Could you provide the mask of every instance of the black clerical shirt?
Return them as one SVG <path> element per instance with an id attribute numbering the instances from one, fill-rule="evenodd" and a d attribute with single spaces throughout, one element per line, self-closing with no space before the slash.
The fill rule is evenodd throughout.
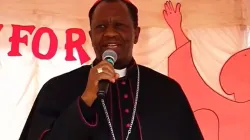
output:
<path id="1" fill-rule="evenodd" d="M 112 136 L 101 103 L 98 99 L 93 103 L 92 107 L 88 107 L 80 97 L 84 91 L 87 83 L 89 71 L 91 66 L 83 66 L 75 70 L 53 78 L 46 82 L 38 94 L 19 140 L 108 140 L 112 140 Z M 151 69 L 144 66 L 139 65 L 140 75 L 140 81 L 139 96 L 135 119 L 129 139 L 130 140 L 204 140 L 187 99 L 179 84 L 174 80 Z M 133 59 L 127 69 L 126 76 L 119 79 L 113 84 L 111 84 L 105 100 L 106 105 L 114 132 L 116 140 L 125 140 L 127 135 L 128 130 L 132 115 L 135 98 L 137 83 L 137 65 Z"/>

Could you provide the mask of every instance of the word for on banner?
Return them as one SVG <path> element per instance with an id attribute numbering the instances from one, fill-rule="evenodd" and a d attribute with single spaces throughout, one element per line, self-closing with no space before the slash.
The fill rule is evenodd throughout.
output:
<path id="1" fill-rule="evenodd" d="M 31 35 L 35 34 L 34 35 L 32 41 L 32 52 L 35 57 L 39 59 L 46 60 L 53 58 L 56 54 L 58 47 L 58 40 L 56 35 L 53 30 L 47 27 L 43 27 L 39 28 L 35 33 L 34 31 L 36 27 L 33 25 L 26 26 L 20 25 L 12 25 L 12 36 L 8 39 L 11 44 L 11 50 L 8 52 L 8 56 L 22 56 L 22 55 L 19 50 L 19 44 L 22 43 L 26 45 L 27 47 L 28 41 L 28 37 L 27 35 L 21 36 L 21 31 L 25 31 Z M 82 46 L 86 41 L 86 37 L 85 33 L 82 29 L 76 28 L 71 28 L 66 30 L 66 38 L 65 49 L 66 53 L 65 60 L 68 61 L 73 61 L 78 60 L 74 57 L 73 53 L 73 49 L 76 49 L 81 63 L 82 64 L 90 60 L 90 57 L 82 47 Z M 42 54 L 39 52 L 39 48 L 40 40 L 43 34 L 48 34 L 50 41 L 49 49 L 48 50 L 46 54 Z M 73 35 L 76 34 L 79 36 L 77 40 L 73 40 Z M 0 23 L 0 32 L 3 27 L 2 23 L 1 25 Z"/>

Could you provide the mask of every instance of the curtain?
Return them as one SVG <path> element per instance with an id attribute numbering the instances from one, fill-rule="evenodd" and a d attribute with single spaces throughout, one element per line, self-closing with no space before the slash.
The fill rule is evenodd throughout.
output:
<path id="1" fill-rule="evenodd" d="M 43 84 L 51 78 L 72 70 L 81 67 L 80 61 L 76 51 L 74 53 L 77 61 L 65 61 L 66 52 L 65 47 L 66 38 L 65 31 L 70 28 L 80 28 L 84 30 L 86 37 L 86 41 L 82 47 L 86 50 L 91 59 L 82 65 L 90 64 L 94 58 L 94 53 L 88 33 L 88 23 L 87 12 L 93 1 L 84 2 L 86 1 L 75 0 L 70 2 L 62 0 L 58 1 L 37 1 L 33 2 L 26 0 L 21 3 L 17 1 L 12 0 L 3 2 L 0 7 L 0 21 L 4 26 L 0 32 L 0 105 L 1 109 L 0 124 L 0 139 L 9 140 L 17 140 L 20 134 L 36 97 Z M 210 88 L 214 95 L 218 95 L 224 99 L 233 107 L 236 100 L 234 95 L 230 95 L 222 88 L 219 77 L 224 64 L 236 53 L 242 50 L 249 48 L 250 42 L 248 30 L 249 18 L 248 1 L 232 1 L 224 0 L 218 1 L 214 0 L 204 1 L 200 1 L 182 0 L 183 25 L 183 29 L 188 38 L 191 40 L 191 54 L 193 63 L 201 80 Z M 169 58 L 176 50 L 173 34 L 171 30 L 164 21 L 160 12 L 163 7 L 164 0 L 157 0 L 152 5 L 152 1 L 132 1 L 140 8 L 140 24 L 142 27 L 139 43 L 134 46 L 134 57 L 139 64 L 147 66 L 163 74 L 175 78 L 169 72 Z M 13 57 L 7 56 L 12 47 L 9 39 L 12 35 L 12 24 L 23 25 L 35 25 L 34 33 L 41 27 L 49 27 L 54 31 L 58 39 L 58 49 L 56 54 L 51 60 L 41 60 L 34 57 L 31 47 L 32 41 L 34 34 L 30 35 L 26 32 L 21 32 L 21 35 L 28 35 L 28 45 L 20 44 L 20 52 L 23 56 Z M 234 140 L 239 133 L 235 133 L 232 138 L 227 138 L 226 132 L 239 131 L 245 132 L 249 128 L 249 124 L 243 126 L 235 127 L 242 120 L 249 116 L 249 112 L 244 109 L 250 105 L 246 104 L 241 106 L 237 104 L 237 108 L 241 110 L 236 117 L 237 121 L 232 123 L 227 119 L 225 124 L 228 128 L 222 128 L 220 136 L 212 129 L 207 122 L 204 126 L 198 117 L 197 119 L 205 136 L 206 140 L 216 140 L 219 136 L 221 140 Z M 49 41 L 48 36 L 44 35 L 41 39 L 40 44 L 40 51 L 45 54 L 48 50 Z M 223 101 L 215 104 L 225 110 L 224 114 L 229 114 L 230 110 Z M 187 95 L 191 103 L 191 106 L 197 106 L 196 101 L 200 100 L 199 96 L 194 99 Z M 185 93 L 186 81 L 177 80 L 184 88 Z M 236 138 L 242 140 L 250 137 L 245 134 L 244 136 Z M 205 101 L 214 104 L 214 101 L 209 98 Z M 180 69 L 175 72 L 183 73 Z M 153 8 L 148 8 L 149 4 Z M 189 85 L 194 87 L 197 85 Z"/>

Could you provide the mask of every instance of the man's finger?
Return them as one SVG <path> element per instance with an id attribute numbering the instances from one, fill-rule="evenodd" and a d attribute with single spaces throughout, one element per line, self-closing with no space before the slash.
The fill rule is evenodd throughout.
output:
<path id="1" fill-rule="evenodd" d="M 104 73 L 110 76 L 111 76 L 115 77 L 115 73 L 107 67 L 103 66 L 102 68 L 102 72 L 101 73 Z M 99 75 L 100 73 L 98 73 L 98 70 L 100 68 L 97 68 L 97 70 L 96 70 Z"/>
<path id="2" fill-rule="evenodd" d="M 120 76 L 117 72 L 115 75 L 115 76 L 117 80 Z"/>
<path id="3" fill-rule="evenodd" d="M 103 68 L 104 67 L 110 70 L 111 71 L 113 72 L 111 73 L 115 73 L 114 69 L 112 65 L 111 63 L 110 65 L 110 63 L 106 61 L 103 61 L 96 66 L 98 68 Z"/>
<path id="4" fill-rule="evenodd" d="M 115 78 L 114 76 L 111 76 L 104 73 L 100 73 L 97 78 L 98 81 L 103 80 L 108 80 L 113 83 L 114 83 L 116 79 Z"/>

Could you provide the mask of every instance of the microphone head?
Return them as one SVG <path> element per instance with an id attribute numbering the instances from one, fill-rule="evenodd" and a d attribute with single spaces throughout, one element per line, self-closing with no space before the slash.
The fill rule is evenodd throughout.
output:
<path id="1" fill-rule="evenodd" d="M 117 55 L 115 51 L 111 50 L 106 50 L 102 55 L 102 59 L 105 60 L 106 60 L 112 64 L 114 65 L 114 63 L 115 63 L 117 59 Z"/>

